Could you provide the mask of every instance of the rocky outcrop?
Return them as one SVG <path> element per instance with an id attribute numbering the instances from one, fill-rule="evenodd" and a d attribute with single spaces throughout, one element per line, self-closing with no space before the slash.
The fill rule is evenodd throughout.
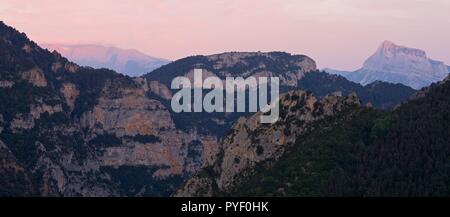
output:
<path id="1" fill-rule="evenodd" d="M 72 112 L 75 106 L 75 102 L 79 94 L 79 91 L 75 84 L 71 83 L 65 83 L 62 85 L 61 92 L 63 93 L 66 103 L 70 109 Z"/>
<path id="2" fill-rule="evenodd" d="M 155 94 L 160 97 L 166 100 L 170 100 L 172 97 L 172 93 L 169 89 L 168 87 L 161 83 L 157 81 L 151 81 L 149 87 L 150 85 L 150 90 Z"/>
<path id="3" fill-rule="evenodd" d="M 16 116 L 12 121 L 10 124 L 10 128 L 15 132 L 23 130 L 32 129 L 35 125 L 35 121 L 39 119 L 40 118 L 42 114 L 46 113 L 49 115 L 62 111 L 62 107 L 60 104 L 52 106 L 53 105 L 40 104 L 42 105 L 31 105 L 30 110 L 30 112 L 26 114 L 16 114 Z"/>
<path id="4" fill-rule="evenodd" d="M 297 86 L 298 81 L 303 77 L 305 73 L 311 72 L 317 69 L 315 61 L 306 56 L 300 55 L 292 55 L 280 52 L 271 52 L 267 53 L 259 52 L 230 52 L 208 56 L 207 57 L 213 64 L 213 71 L 217 70 L 219 75 L 223 77 L 228 76 L 232 76 L 236 74 L 232 69 L 237 68 L 244 68 L 244 70 L 238 74 L 243 77 L 253 76 L 257 78 L 262 76 L 269 77 L 276 76 L 280 77 L 280 84 L 284 86 Z M 281 72 L 271 69 L 270 64 L 274 64 L 280 64 L 280 67 L 286 67 L 286 69 Z"/>
<path id="5" fill-rule="evenodd" d="M 130 89 L 118 89 L 112 86 L 110 87 L 105 87 L 101 96 L 99 97 L 98 102 L 91 111 L 85 113 L 80 119 L 82 126 L 101 131 L 109 132 L 113 132 L 117 135 L 153 135 L 163 129 L 174 129 L 173 123 L 171 123 L 170 115 L 166 108 L 158 101 L 147 98 L 144 91 L 138 88 Z"/>
<path id="6" fill-rule="evenodd" d="M 23 79 L 31 83 L 35 86 L 39 87 L 43 87 L 47 86 L 47 81 L 41 69 L 37 68 L 33 68 L 33 69 L 26 71 L 22 73 L 22 79 Z"/>
<path id="7" fill-rule="evenodd" d="M 280 105 L 280 120 L 276 123 L 271 125 L 258 123 L 260 114 L 258 113 L 248 118 L 240 118 L 238 122 L 234 124 L 229 134 L 224 138 L 220 144 L 220 150 L 213 164 L 208 165 L 195 176 L 187 181 L 175 194 L 175 196 L 208 196 L 221 194 L 232 190 L 239 182 L 252 174 L 252 170 L 260 163 L 274 161 L 283 154 L 285 149 L 294 143 L 313 123 L 326 117 L 332 116 L 348 107 L 355 106 L 360 106 L 359 98 L 354 94 L 344 97 L 339 93 L 332 94 L 326 97 L 321 100 L 317 100 L 311 93 L 303 91 L 294 91 L 281 96 Z"/>

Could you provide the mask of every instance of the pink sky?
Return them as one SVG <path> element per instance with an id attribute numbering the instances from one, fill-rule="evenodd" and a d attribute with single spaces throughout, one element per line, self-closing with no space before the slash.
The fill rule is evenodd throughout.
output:
<path id="1" fill-rule="evenodd" d="M 0 0 L 0 19 L 20 30 L 27 33 L 30 38 L 39 43 L 94 44 L 113 45 L 122 48 L 133 48 L 154 56 L 175 60 L 189 55 L 218 53 L 228 51 L 285 51 L 298 54 L 305 54 L 315 59 L 320 68 L 327 67 L 350 70 L 358 68 L 383 40 L 387 39 L 399 44 L 424 49 L 430 57 L 450 64 L 450 0 L 263 0 L 114 0 L 78 0 L 74 1 L 42 0 Z"/>

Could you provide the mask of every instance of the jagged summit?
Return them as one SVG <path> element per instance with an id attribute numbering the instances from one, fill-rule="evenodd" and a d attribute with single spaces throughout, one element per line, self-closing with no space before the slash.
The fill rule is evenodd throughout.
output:
<path id="1" fill-rule="evenodd" d="M 353 72 L 339 71 L 338 70 L 324 69 L 329 73 L 342 75 L 352 81 L 366 85 L 377 80 L 395 83 L 401 83 L 417 89 L 427 86 L 434 82 L 439 81 L 446 77 L 449 71 L 447 66 L 442 62 L 428 58 L 425 51 L 415 48 L 411 48 L 404 46 L 398 45 L 390 41 L 385 40 L 378 48 L 375 53 L 366 60 L 361 68 Z"/>
<path id="2" fill-rule="evenodd" d="M 402 46 L 397 45 L 392 42 L 388 41 L 384 41 L 373 55 L 366 60 L 363 65 L 363 69 L 380 70 L 389 70 L 399 72 L 404 72 L 405 70 L 409 70 L 414 69 L 413 73 L 414 72 L 419 71 L 428 71 L 432 70 L 432 62 L 426 55 L 425 51 L 419 49 Z"/>
<path id="3" fill-rule="evenodd" d="M 427 58 L 425 51 L 419 49 L 413 48 L 409 48 L 404 46 L 398 45 L 390 41 L 386 40 L 380 45 L 380 46 L 375 54 L 390 57 L 401 55 L 413 57 L 423 58 Z"/>

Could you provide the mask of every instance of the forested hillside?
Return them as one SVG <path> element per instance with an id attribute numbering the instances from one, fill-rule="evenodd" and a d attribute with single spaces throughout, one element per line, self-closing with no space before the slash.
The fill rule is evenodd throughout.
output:
<path id="1" fill-rule="evenodd" d="M 279 161 L 259 165 L 256 174 L 228 194 L 234 195 L 257 196 L 450 196 L 450 82 L 446 81 L 432 87 L 422 96 L 411 101 L 401 106 L 392 112 L 382 112 L 369 108 L 352 108 L 336 116 L 324 120 L 319 123 L 308 132 L 297 139 L 295 144 L 289 149 Z"/>

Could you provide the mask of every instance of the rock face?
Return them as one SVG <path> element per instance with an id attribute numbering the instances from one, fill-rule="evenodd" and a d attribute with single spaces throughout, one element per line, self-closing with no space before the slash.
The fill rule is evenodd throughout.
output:
<path id="1" fill-rule="evenodd" d="M 69 107 L 72 112 L 75 106 L 75 102 L 79 94 L 79 90 L 77 88 L 75 84 L 71 83 L 65 83 L 62 85 L 61 92 L 63 93 L 66 103 Z"/>
<path id="2" fill-rule="evenodd" d="M 163 84 L 162 84 L 157 81 L 151 81 L 149 87 L 151 91 L 152 92 L 158 96 L 166 100 L 171 100 L 172 96 L 172 92 L 171 91 L 168 87 Z"/>
<path id="3" fill-rule="evenodd" d="M 42 71 L 38 68 L 33 68 L 29 70 L 24 72 L 23 71 L 22 78 L 25 80 L 31 83 L 35 86 L 40 87 L 45 87 L 47 84 L 47 82 Z"/>
<path id="4" fill-rule="evenodd" d="M 155 69 L 170 62 L 167 60 L 146 55 L 136 50 L 126 50 L 114 47 L 107 47 L 99 45 L 75 45 L 53 44 L 43 44 L 42 46 L 52 51 L 56 51 L 60 53 L 71 61 L 83 66 L 88 66 L 96 68 L 107 68 L 129 76 L 140 76 L 150 72 Z"/>
<path id="5" fill-rule="evenodd" d="M 251 175 L 256 167 L 262 162 L 275 161 L 283 154 L 285 149 L 295 143 L 295 140 L 317 121 L 332 116 L 341 111 L 349 107 L 360 106 L 360 102 L 355 93 L 343 98 L 340 93 L 335 93 L 327 96 L 320 100 L 314 97 L 310 92 L 300 91 L 295 91 L 287 93 L 280 97 L 280 119 L 276 124 L 270 125 L 258 123 L 260 114 L 256 114 L 248 118 L 241 118 L 231 129 L 229 134 L 221 141 L 219 154 L 216 157 L 214 163 L 203 168 L 198 174 L 187 181 L 184 186 L 177 190 L 174 196 L 213 196 L 232 191 L 234 187 L 238 185 L 240 181 Z"/>
<path id="6" fill-rule="evenodd" d="M 330 73 L 343 75 L 350 80 L 365 85 L 377 80 L 395 83 L 401 83 L 417 89 L 427 86 L 434 82 L 440 81 L 448 75 L 449 71 L 447 66 L 442 62 L 429 59 L 423 50 L 415 49 L 397 45 L 389 41 L 384 41 L 374 54 L 365 61 L 362 68 L 353 72 L 349 72 L 333 70 L 325 70 Z"/>
<path id="7" fill-rule="evenodd" d="M 148 85 L 145 79 L 127 77 L 105 69 L 98 70 L 79 66 L 70 62 L 58 53 L 49 53 L 12 28 L 0 23 L 0 76 L 1 86 L 0 151 L 1 195 L 79 196 L 161 196 L 168 195 L 187 177 L 195 172 L 216 153 L 217 138 L 206 134 L 198 134 L 195 129 L 183 131 L 176 128 L 169 109 L 159 101 L 148 97 L 149 90 L 153 90 L 163 97 L 169 98 L 168 90 L 160 85 Z"/>

